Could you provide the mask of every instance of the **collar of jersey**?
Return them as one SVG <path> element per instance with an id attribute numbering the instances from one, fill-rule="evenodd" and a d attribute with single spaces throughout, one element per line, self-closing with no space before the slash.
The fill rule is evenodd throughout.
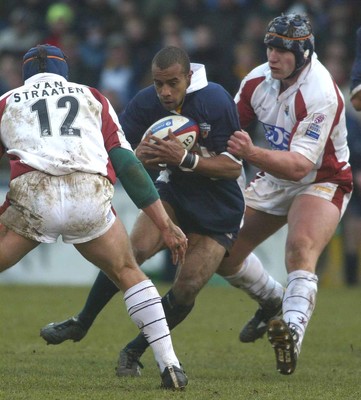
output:
<path id="1" fill-rule="evenodd" d="M 25 83 L 30 83 L 40 81 L 55 80 L 59 81 L 63 81 L 67 82 L 67 80 L 62 76 L 58 74 L 45 72 L 47 73 L 39 73 L 32 76 L 25 81 Z"/>
<path id="2" fill-rule="evenodd" d="M 187 88 L 186 93 L 188 94 L 201 89 L 207 86 L 208 84 L 205 67 L 203 64 L 193 63 L 191 63 L 191 69 L 193 72 L 193 74 L 191 78 L 191 83 L 189 87 Z"/>

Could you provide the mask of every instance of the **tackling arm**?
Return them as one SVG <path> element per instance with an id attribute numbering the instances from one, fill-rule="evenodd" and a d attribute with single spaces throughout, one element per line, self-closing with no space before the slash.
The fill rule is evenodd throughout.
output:
<path id="1" fill-rule="evenodd" d="M 243 131 L 235 131 L 228 142 L 228 151 L 238 157 L 242 158 L 260 169 L 278 178 L 293 181 L 298 181 L 305 177 L 314 167 L 314 164 L 304 156 L 299 153 L 292 151 L 282 151 L 265 149 L 254 145 L 247 132 Z"/>
<path id="2" fill-rule="evenodd" d="M 159 199 L 158 193 L 150 177 L 140 162 L 136 157 L 132 151 L 118 147 L 116 147 L 109 151 L 110 159 L 116 174 L 128 195 L 137 207 L 143 209 Z"/>
<path id="3" fill-rule="evenodd" d="M 150 177 L 140 162 L 136 157 L 132 151 L 118 147 L 111 149 L 109 153 L 112 164 L 118 178 L 129 196 L 138 208 L 141 208 L 146 215 L 150 218 L 160 231 L 164 241 L 171 251 L 174 265 L 178 262 L 184 263 L 184 259 L 187 246 L 187 238 L 179 227 L 174 224 L 166 212 L 155 187 Z"/>

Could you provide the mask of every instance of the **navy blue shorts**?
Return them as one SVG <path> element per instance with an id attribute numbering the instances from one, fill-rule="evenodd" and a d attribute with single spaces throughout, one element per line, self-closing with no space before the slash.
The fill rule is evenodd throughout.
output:
<path id="1" fill-rule="evenodd" d="M 167 202 L 173 208 L 179 225 L 185 233 L 195 233 L 211 237 L 229 251 L 237 237 L 243 217 L 244 209 L 244 202 L 242 194 L 238 195 L 237 201 L 227 201 L 227 192 L 220 190 L 222 186 L 220 182 L 212 184 L 213 186 L 198 187 L 196 190 L 191 188 L 181 188 L 177 185 L 157 181 L 156 184 L 161 200 Z"/>

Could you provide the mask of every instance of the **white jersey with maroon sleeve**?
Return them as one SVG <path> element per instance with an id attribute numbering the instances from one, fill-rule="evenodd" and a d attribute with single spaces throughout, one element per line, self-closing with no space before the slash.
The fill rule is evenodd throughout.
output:
<path id="1" fill-rule="evenodd" d="M 3 151 L 9 155 L 11 168 L 11 179 L 31 170 L 38 170 L 48 174 L 57 176 L 69 174 L 75 171 L 98 174 L 106 176 L 113 182 L 115 181 L 114 172 L 109 161 L 108 152 L 114 147 L 122 147 L 131 150 L 130 144 L 126 140 L 116 114 L 109 101 L 95 89 L 69 81 L 56 74 L 43 73 L 32 76 L 23 86 L 8 92 L 0 98 L 0 137 Z"/>
<path id="2" fill-rule="evenodd" d="M 254 69 L 245 77 L 235 98 L 239 112 L 242 129 L 246 128 L 255 117 L 263 125 L 265 137 L 272 149 L 297 152 L 303 155 L 315 164 L 314 170 L 296 184 L 304 184 L 316 182 L 330 182 L 341 185 L 351 185 L 351 172 L 349 162 L 349 150 L 347 144 L 347 135 L 344 100 L 342 94 L 329 73 L 314 54 L 310 63 L 302 72 L 296 83 L 280 94 L 280 81 L 272 78 L 268 62 Z M 287 182 L 266 173 L 267 178 L 278 183 L 288 184 Z"/>

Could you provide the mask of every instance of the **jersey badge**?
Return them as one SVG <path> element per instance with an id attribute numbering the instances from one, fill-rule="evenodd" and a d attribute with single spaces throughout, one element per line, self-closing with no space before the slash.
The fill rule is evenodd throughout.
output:
<path id="1" fill-rule="evenodd" d="M 199 127 L 200 135 L 203 139 L 207 138 L 211 130 L 211 125 L 204 122 L 205 123 L 199 123 Z"/>
<path id="2" fill-rule="evenodd" d="M 327 117 L 323 114 L 319 113 L 315 113 L 312 121 L 309 125 L 306 131 L 305 135 L 317 141 L 319 138 L 322 125 L 326 118 Z"/>

